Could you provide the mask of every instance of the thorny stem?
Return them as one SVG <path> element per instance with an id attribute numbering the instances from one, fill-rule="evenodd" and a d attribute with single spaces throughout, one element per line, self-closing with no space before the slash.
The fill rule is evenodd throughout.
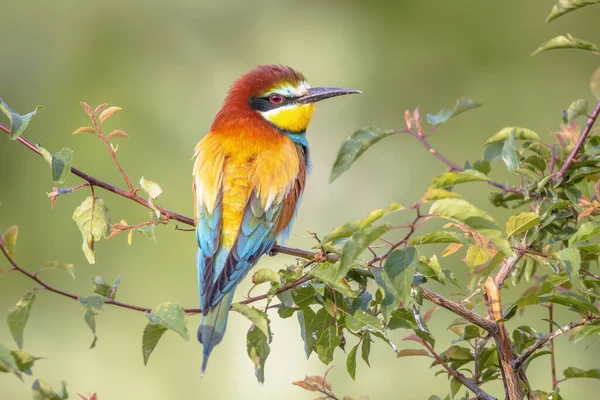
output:
<path id="1" fill-rule="evenodd" d="M 434 350 L 427 342 L 422 340 L 421 342 L 438 362 L 441 364 L 446 371 L 470 390 L 477 396 L 477 399 L 492 400 L 497 400 L 496 398 L 490 395 L 484 391 L 474 382 L 458 371 L 448 365 Z"/>
<path id="2" fill-rule="evenodd" d="M 584 143 L 590 133 L 593 126 L 600 113 L 600 100 L 594 109 L 592 113 L 589 117 L 579 137 L 577 142 L 558 172 L 553 179 L 557 181 L 563 178 L 566 172 L 571 165 L 574 161 L 576 157 Z"/>

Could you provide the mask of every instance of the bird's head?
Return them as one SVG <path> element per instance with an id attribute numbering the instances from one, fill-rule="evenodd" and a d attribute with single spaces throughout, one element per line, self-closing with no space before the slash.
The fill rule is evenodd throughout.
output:
<path id="1" fill-rule="evenodd" d="M 311 119 L 314 108 L 314 103 L 331 97 L 362 92 L 356 90 L 331 87 L 310 87 L 303 74 L 289 67 L 281 65 L 263 65 L 247 73 L 235 81 L 228 94 L 221 112 L 217 116 L 213 125 L 213 130 L 226 123 L 228 119 L 249 117 L 258 116 L 283 134 L 299 134 L 304 133 Z"/>

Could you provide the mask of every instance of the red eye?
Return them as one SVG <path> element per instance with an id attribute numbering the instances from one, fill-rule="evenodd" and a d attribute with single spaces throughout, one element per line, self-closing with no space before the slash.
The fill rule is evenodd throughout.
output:
<path id="1" fill-rule="evenodd" d="M 281 95 L 277 94 L 272 94 L 270 97 L 270 99 L 271 103 L 276 104 L 280 104 L 283 102 L 283 98 Z"/>

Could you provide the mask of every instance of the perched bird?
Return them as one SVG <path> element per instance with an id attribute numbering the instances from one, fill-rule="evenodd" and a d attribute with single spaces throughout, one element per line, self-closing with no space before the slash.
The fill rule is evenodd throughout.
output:
<path id="1" fill-rule="evenodd" d="M 197 336 L 203 347 L 202 375 L 205 371 L 211 351 L 223 338 L 231 305 L 236 287 L 263 254 L 269 251 L 279 237 L 285 240 L 295 215 L 305 184 L 309 153 L 306 131 L 314 109 L 314 103 L 331 97 L 361 92 L 355 90 L 325 87 L 311 88 L 301 73 L 283 65 L 264 65 L 252 70 L 234 82 L 207 135 L 196 146 L 194 154 L 193 184 L 197 243 L 197 269 L 201 311 L 203 315 Z"/>

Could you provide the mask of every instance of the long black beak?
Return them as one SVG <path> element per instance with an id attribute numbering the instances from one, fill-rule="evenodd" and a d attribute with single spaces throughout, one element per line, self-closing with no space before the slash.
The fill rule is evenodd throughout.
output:
<path id="1" fill-rule="evenodd" d="M 308 94 L 296 99 L 295 102 L 302 104 L 313 103 L 329 98 L 342 95 L 353 94 L 359 94 L 363 92 L 357 90 L 341 88 L 325 87 L 315 87 L 308 89 Z"/>

